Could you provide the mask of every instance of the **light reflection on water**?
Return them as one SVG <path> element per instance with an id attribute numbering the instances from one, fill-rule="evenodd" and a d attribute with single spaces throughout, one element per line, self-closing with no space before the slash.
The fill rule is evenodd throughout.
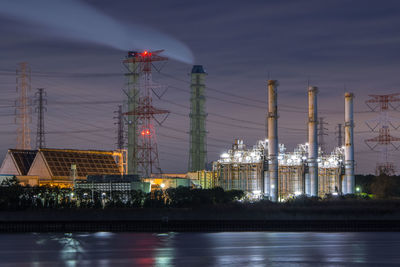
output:
<path id="1" fill-rule="evenodd" d="M 38 233 L 16 234 L 0 234 L 0 266 L 7 266 L 100 266 L 190 266 L 264 266 L 268 265 L 281 266 L 293 265 L 298 266 L 309 266 L 322 265 L 326 266 L 361 265 L 368 265 L 379 266 L 387 264 L 400 266 L 400 233 L 277 233 L 273 232 L 209 233 L 166 233 L 162 234 L 140 233 L 117 233 L 100 232 L 96 233 L 84 233 L 46 234 Z"/>

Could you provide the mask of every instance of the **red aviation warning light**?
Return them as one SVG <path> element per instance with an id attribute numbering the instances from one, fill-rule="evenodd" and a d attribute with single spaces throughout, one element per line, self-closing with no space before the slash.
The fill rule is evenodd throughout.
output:
<path id="1" fill-rule="evenodd" d="M 143 136 L 147 135 L 148 137 L 150 134 L 151 133 L 149 129 L 145 129 L 141 131 L 141 135 Z"/>
<path id="2" fill-rule="evenodd" d="M 149 63 L 157 61 L 164 61 L 168 59 L 162 55 L 161 57 L 161 53 L 165 51 L 163 50 L 158 50 L 154 51 L 144 50 L 143 52 L 131 51 L 128 52 L 128 57 L 122 62 L 125 64 L 129 63 L 138 62 Z M 143 70 L 150 72 L 150 69 L 148 69 L 148 65 L 146 68 L 146 64 L 143 64 L 142 69 Z"/>
<path id="3" fill-rule="evenodd" d="M 142 57 L 151 57 L 152 55 L 152 53 L 147 51 L 146 49 L 142 54 Z"/>

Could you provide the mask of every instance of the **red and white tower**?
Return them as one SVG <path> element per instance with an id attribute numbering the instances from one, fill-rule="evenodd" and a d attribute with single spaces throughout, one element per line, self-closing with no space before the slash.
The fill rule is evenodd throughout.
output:
<path id="1" fill-rule="evenodd" d="M 168 59 L 160 55 L 164 50 L 157 50 L 159 51 L 129 52 L 129 57 L 123 62 L 126 64 L 132 64 L 136 66 L 139 77 L 138 81 L 140 90 L 136 107 L 128 112 L 124 113 L 124 115 L 133 116 L 135 125 L 137 142 L 135 142 L 134 155 L 137 166 L 137 172 L 145 177 L 149 177 L 154 170 L 160 173 L 156 134 L 154 123 L 155 122 L 161 125 L 165 120 L 169 113 L 168 110 L 159 109 L 153 106 L 152 99 L 152 94 L 157 86 L 152 80 L 152 68 L 154 67 L 153 62 L 160 61 L 165 61 Z M 162 116 L 162 118 L 157 118 L 157 116 Z M 130 160 L 128 154 L 128 161 Z"/>
<path id="2" fill-rule="evenodd" d="M 397 94 L 381 95 L 368 95 L 372 98 L 366 101 L 367 106 L 373 111 L 375 112 L 379 111 L 379 117 L 375 119 L 367 121 L 366 125 L 370 128 L 373 133 L 378 131 L 379 135 L 369 139 L 366 139 L 365 142 L 370 149 L 380 151 L 380 158 L 376 166 L 376 175 L 384 174 L 389 175 L 394 175 L 396 168 L 393 162 L 390 161 L 389 156 L 390 147 L 395 150 L 399 149 L 400 145 L 396 145 L 395 142 L 400 142 L 400 138 L 392 136 L 389 129 L 398 129 L 399 125 L 392 123 L 398 119 L 389 117 L 388 110 L 397 110 L 400 106 L 393 103 L 400 102 L 400 94 L 396 93 Z"/>

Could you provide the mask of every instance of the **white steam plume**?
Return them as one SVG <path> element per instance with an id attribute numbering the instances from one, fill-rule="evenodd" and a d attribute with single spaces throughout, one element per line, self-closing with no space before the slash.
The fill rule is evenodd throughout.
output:
<path id="1" fill-rule="evenodd" d="M 188 47 L 179 41 L 159 32 L 141 27 L 133 26 L 129 28 L 90 6 L 77 0 L 1 0 L 0 11 L 0 15 L 11 18 L 35 24 L 42 27 L 42 33 L 48 35 L 54 35 L 66 38 L 97 43 L 118 49 L 127 51 L 137 49 L 143 50 L 145 49 L 152 50 L 165 49 L 164 54 L 170 58 L 176 60 L 186 63 L 192 64 L 194 59 L 192 53 Z"/>

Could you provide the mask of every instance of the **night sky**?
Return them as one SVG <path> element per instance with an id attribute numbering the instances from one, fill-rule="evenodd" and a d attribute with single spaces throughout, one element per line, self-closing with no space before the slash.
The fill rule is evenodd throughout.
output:
<path id="1" fill-rule="evenodd" d="M 166 53 L 172 58 L 152 80 L 169 88 L 161 100 L 154 97 L 154 105 L 170 110 L 171 114 L 162 127 L 157 127 L 160 163 L 163 172 L 186 172 L 188 167 L 189 127 L 189 75 L 192 64 L 202 64 L 207 71 L 208 151 L 208 161 L 216 160 L 230 145 L 235 138 L 242 138 L 247 145 L 254 145 L 256 140 L 265 138 L 266 82 L 268 78 L 279 80 L 278 96 L 279 110 L 279 141 L 292 150 L 296 144 L 306 142 L 307 84 L 319 86 L 319 116 L 325 117 L 329 135 L 325 138 L 329 152 L 337 142 L 335 138 L 335 125 L 343 123 L 344 89 L 355 93 L 355 115 L 356 173 L 372 173 L 379 154 L 370 152 L 363 140 L 377 135 L 368 132 L 365 121 L 376 117 L 378 113 L 369 113 L 365 102 L 370 94 L 400 93 L 400 3 L 396 1 L 352 1 L 348 0 L 306 1 L 125 1 L 90 0 L 73 3 L 77 10 L 47 6 L 45 1 L 21 1 L 19 15 L 10 11 L 17 1 L 6 1 L 0 3 L 0 89 L 2 93 L 0 100 L 0 154 L 5 155 L 8 148 L 14 148 L 16 144 L 14 117 L 15 71 L 18 62 L 27 61 L 32 68 L 32 96 L 38 87 L 46 88 L 48 102 L 45 122 L 47 147 L 58 148 L 99 149 L 116 149 L 116 129 L 113 112 L 124 99 L 124 69 L 122 62 L 132 41 L 132 50 L 146 46 L 150 49 L 167 48 Z M 33 113 L 31 127 L 33 148 L 35 143 L 37 113 Z M 26 12 L 35 14 L 38 9 L 40 19 L 26 18 Z M 394 163 L 399 161 L 400 152 L 391 152 Z M 391 117 L 400 121 L 400 112 L 392 112 Z M 40 8 L 31 8 L 26 2 L 35 2 Z M 400 130 L 391 133 L 400 137 Z"/>

